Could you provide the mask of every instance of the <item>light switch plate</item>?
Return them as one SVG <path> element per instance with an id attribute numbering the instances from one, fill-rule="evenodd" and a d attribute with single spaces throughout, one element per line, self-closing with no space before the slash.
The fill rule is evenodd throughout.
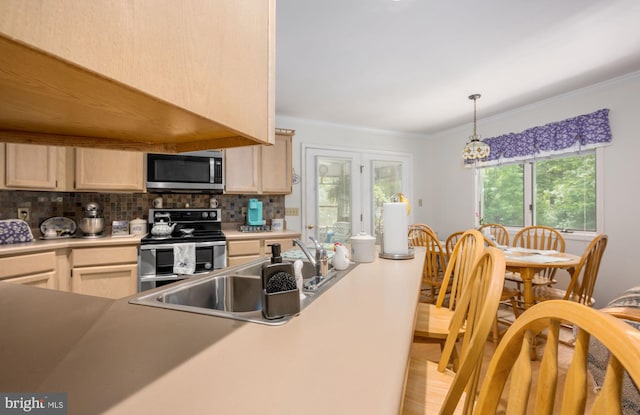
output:
<path id="1" fill-rule="evenodd" d="M 285 215 L 288 216 L 299 216 L 299 208 L 285 208 Z"/>

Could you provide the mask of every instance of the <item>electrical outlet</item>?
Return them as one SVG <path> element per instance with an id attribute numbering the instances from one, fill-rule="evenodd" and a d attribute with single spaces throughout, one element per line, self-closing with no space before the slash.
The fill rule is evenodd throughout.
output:
<path id="1" fill-rule="evenodd" d="M 30 208 L 26 207 L 21 207 L 17 209 L 17 215 L 18 219 L 21 219 L 26 221 L 29 220 L 30 216 Z"/>
<path id="2" fill-rule="evenodd" d="M 285 208 L 285 215 L 288 216 L 299 216 L 299 208 Z"/>
<path id="3" fill-rule="evenodd" d="M 247 207 L 245 206 L 243 206 L 241 211 L 242 213 L 242 215 L 246 216 L 247 214 Z"/>

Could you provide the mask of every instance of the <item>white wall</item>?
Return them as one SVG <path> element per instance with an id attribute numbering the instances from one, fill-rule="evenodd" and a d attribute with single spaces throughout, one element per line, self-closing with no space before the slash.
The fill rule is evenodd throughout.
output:
<path id="1" fill-rule="evenodd" d="M 640 149 L 640 72 L 540 102 L 493 117 L 478 120 L 478 132 L 484 137 L 492 137 L 592 112 L 602 108 L 608 108 L 613 139 L 613 145 L 604 148 L 604 231 L 610 238 L 603 260 L 595 291 L 596 307 L 603 307 L 611 299 L 631 286 L 640 285 L 640 275 L 638 262 L 640 246 L 637 237 L 640 233 L 640 174 L 638 170 Z M 461 151 L 472 128 L 470 124 L 435 136 L 428 147 L 438 157 L 428 157 L 432 164 L 416 166 L 423 169 L 416 173 L 430 178 L 430 185 L 416 185 L 416 192 L 426 194 L 429 202 L 416 221 L 423 221 L 431 225 L 442 235 L 474 226 L 473 215 L 475 211 L 473 204 L 473 170 L 464 168 L 461 159 Z M 586 246 L 586 241 L 568 241 L 567 251 L 580 255 Z"/>
<path id="2" fill-rule="evenodd" d="M 283 116 L 276 116 L 276 126 L 280 128 L 295 129 L 296 133 L 293 139 L 293 168 L 297 174 L 303 175 L 304 171 L 302 164 L 304 157 L 302 153 L 303 145 L 312 145 L 327 146 L 331 148 L 360 151 L 389 151 L 397 153 L 405 153 L 413 155 L 413 164 L 414 189 L 416 189 L 416 181 L 421 182 L 423 168 L 420 165 L 429 158 L 432 153 L 424 151 L 427 138 L 423 136 L 415 136 L 399 133 L 376 130 L 362 129 Z M 300 230 L 307 224 L 302 222 L 303 218 L 302 214 L 304 185 L 304 176 L 301 183 L 293 186 L 293 193 L 285 198 L 285 204 L 287 208 L 296 207 L 300 208 L 301 216 L 285 216 L 287 229 Z M 420 183 L 421 192 L 412 191 L 412 198 L 417 201 L 419 197 L 425 199 L 428 186 Z M 412 200 L 412 208 L 417 216 L 423 216 L 422 210 L 426 207 L 421 208 Z"/>

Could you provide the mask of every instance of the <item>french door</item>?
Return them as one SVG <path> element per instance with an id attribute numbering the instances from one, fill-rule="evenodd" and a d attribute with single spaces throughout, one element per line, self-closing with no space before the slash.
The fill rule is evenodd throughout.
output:
<path id="1" fill-rule="evenodd" d="M 410 199 L 411 193 L 411 156 L 406 154 L 379 152 L 365 152 L 337 150 L 313 147 L 305 147 L 305 177 L 303 219 L 305 238 L 312 236 L 325 243 L 348 242 L 349 236 L 364 232 L 377 236 L 382 214 L 382 206 L 384 202 L 389 201 L 394 194 L 401 192 Z"/>

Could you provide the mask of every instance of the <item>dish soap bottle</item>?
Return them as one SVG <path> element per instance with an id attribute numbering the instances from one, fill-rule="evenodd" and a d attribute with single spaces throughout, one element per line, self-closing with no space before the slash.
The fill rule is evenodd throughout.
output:
<path id="1" fill-rule="evenodd" d="M 290 275 L 295 284 L 295 280 L 293 277 L 294 271 L 293 264 L 287 261 L 283 262 L 283 259 L 281 255 L 281 246 L 279 243 L 275 243 L 269 246 L 271 247 L 271 254 L 270 263 L 264 265 L 262 269 L 262 274 L 263 286 L 266 287 L 268 281 L 271 276 L 279 272 L 283 272 Z"/>

